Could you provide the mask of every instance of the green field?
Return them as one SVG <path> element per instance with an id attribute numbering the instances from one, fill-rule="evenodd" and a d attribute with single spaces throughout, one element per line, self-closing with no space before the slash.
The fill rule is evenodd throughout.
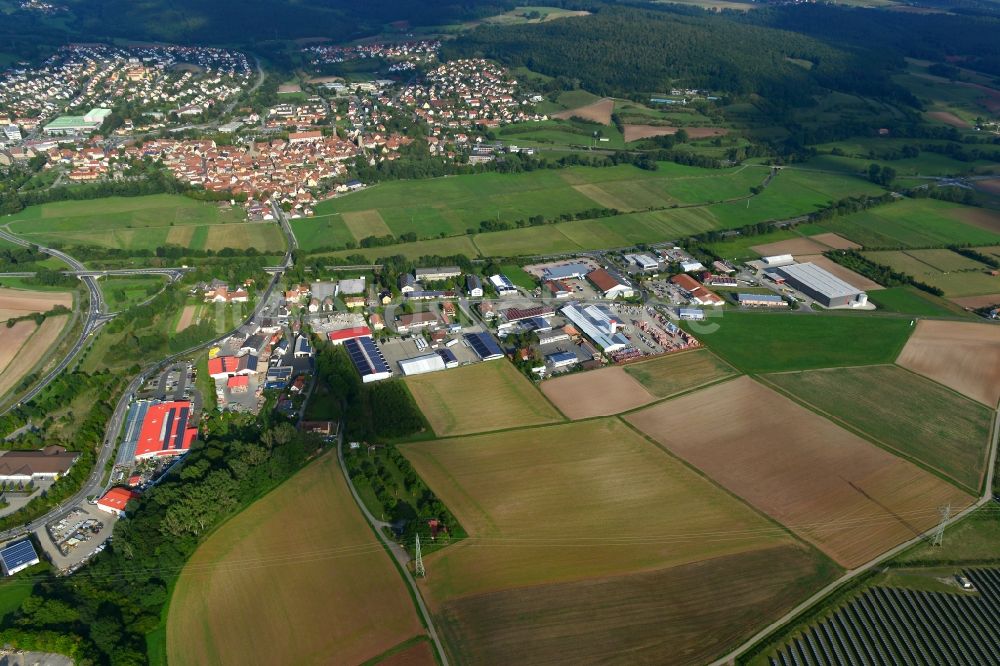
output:
<path id="1" fill-rule="evenodd" d="M 263 252 L 284 250 L 284 239 L 277 225 L 269 223 L 246 223 L 239 209 L 222 209 L 211 203 L 201 202 L 179 195 L 163 195 L 117 197 L 80 201 L 65 201 L 33 206 L 3 220 L 13 232 L 35 242 L 60 244 L 65 246 L 84 245 L 131 250 L 151 250 L 163 245 L 176 245 L 197 250 L 244 249 L 253 247 Z"/>
<path id="2" fill-rule="evenodd" d="M 165 279 L 161 276 L 153 275 L 151 276 L 113 276 L 105 277 L 100 280 L 100 288 L 111 311 L 120 311 L 149 299 L 165 286 Z"/>
<path id="3" fill-rule="evenodd" d="M 802 401 L 856 429 L 886 448 L 913 459 L 938 472 L 973 493 L 977 493 L 984 470 L 992 413 L 984 406 L 925 378 L 893 365 L 842 368 L 768 375 L 766 379 Z"/>
<path id="4" fill-rule="evenodd" d="M 671 354 L 658 359 L 624 366 L 624 370 L 642 384 L 645 388 L 658 397 L 667 397 L 737 374 L 733 368 L 707 350 L 699 350 L 690 352 Z"/>
<path id="5" fill-rule="evenodd" d="M 1000 278 L 989 274 L 989 267 L 951 251 L 934 249 L 930 250 L 885 251 L 867 252 L 863 255 L 871 260 L 912 276 L 917 280 L 942 289 L 946 297 L 957 297 L 993 294 L 1000 292 Z"/>
<path id="6" fill-rule="evenodd" d="M 912 331 L 909 320 L 849 314 L 839 315 L 751 312 L 729 310 L 720 317 L 700 326 L 693 332 L 706 346 L 739 369 L 751 373 L 763 373 L 885 363 L 893 362 Z M 713 333 L 698 329 L 709 327 L 717 327 Z"/>
<path id="7" fill-rule="evenodd" d="M 874 248 L 887 247 L 920 247 L 959 244 L 985 245 L 1000 242 L 1000 231 L 995 232 L 966 222 L 969 216 L 988 216 L 988 211 L 932 199 L 905 199 L 886 205 L 817 223 L 824 230 L 840 234 L 866 247 Z M 995 227 L 1000 230 L 1000 215 L 996 215 Z"/>
<path id="8" fill-rule="evenodd" d="M 961 308 L 941 298 L 907 285 L 869 292 L 869 300 L 883 311 L 894 312 L 918 316 L 933 317 L 952 317 L 969 318 L 973 316 Z"/>
<path id="9" fill-rule="evenodd" d="M 1000 515 L 995 504 L 989 504 L 977 510 L 965 519 L 946 529 L 942 545 L 921 544 L 901 554 L 897 559 L 899 563 L 916 565 L 946 561 L 962 563 L 1000 562 L 1000 555 L 997 550 L 997 543 L 1000 543 Z"/>

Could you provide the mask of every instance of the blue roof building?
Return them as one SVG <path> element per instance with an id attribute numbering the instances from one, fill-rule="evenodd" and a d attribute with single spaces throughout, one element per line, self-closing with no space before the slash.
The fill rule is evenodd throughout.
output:
<path id="1" fill-rule="evenodd" d="M 35 564 L 39 564 L 39 558 L 30 539 L 24 539 L 9 544 L 0 550 L 0 567 L 5 575 L 12 575 Z"/>

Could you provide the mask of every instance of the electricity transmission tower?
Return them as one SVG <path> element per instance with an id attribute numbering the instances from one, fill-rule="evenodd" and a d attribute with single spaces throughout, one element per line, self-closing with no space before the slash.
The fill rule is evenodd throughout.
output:
<path id="1" fill-rule="evenodd" d="M 423 562 L 419 534 L 416 536 L 415 551 L 415 576 L 421 578 L 425 577 L 425 570 Z"/>
<path id="2" fill-rule="evenodd" d="M 950 504 L 940 508 L 941 520 L 935 531 L 932 542 L 933 546 L 941 546 L 943 542 L 943 538 L 946 524 L 951 515 L 951 507 Z"/>

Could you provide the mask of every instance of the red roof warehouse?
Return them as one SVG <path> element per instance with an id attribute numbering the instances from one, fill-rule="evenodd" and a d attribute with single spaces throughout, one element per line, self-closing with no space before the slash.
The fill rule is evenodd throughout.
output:
<path id="1" fill-rule="evenodd" d="M 186 401 L 151 404 L 145 415 L 136 448 L 135 458 L 146 458 L 182 454 L 186 452 L 197 435 L 197 428 L 188 427 L 191 403 Z"/>
<path id="2" fill-rule="evenodd" d="M 114 487 L 109 490 L 98 500 L 97 504 L 98 508 L 107 512 L 119 515 L 123 513 L 128 502 L 139 497 L 139 493 L 126 488 L 118 487 Z"/>
<path id="3" fill-rule="evenodd" d="M 364 337 L 368 338 L 372 338 L 371 329 L 367 326 L 360 326 L 332 331 L 328 333 L 328 338 L 333 344 L 338 345 L 349 339 L 355 339 Z"/>

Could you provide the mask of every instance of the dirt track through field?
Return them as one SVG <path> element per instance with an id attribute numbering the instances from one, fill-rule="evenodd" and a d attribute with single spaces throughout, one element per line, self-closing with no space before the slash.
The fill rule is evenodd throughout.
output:
<path id="1" fill-rule="evenodd" d="M 610 98 L 602 98 L 602 99 L 587 105 L 557 113 L 552 115 L 553 118 L 560 119 L 568 119 L 576 117 L 606 125 L 611 124 L 611 115 L 614 109 L 614 100 Z"/>
<path id="2" fill-rule="evenodd" d="M 725 128 L 713 127 L 686 127 L 682 128 L 659 125 L 645 125 L 625 124 L 623 135 L 626 143 L 643 139 L 676 134 L 680 129 L 684 129 L 691 139 L 709 138 L 728 134 L 729 130 Z"/>
<path id="3" fill-rule="evenodd" d="M 63 315 L 54 317 L 47 317 L 40 327 L 34 332 L 22 346 L 14 359 L 9 364 L 0 375 L 0 396 L 5 394 L 20 382 L 23 377 L 40 361 L 54 344 L 69 316 Z M 35 327 L 32 321 L 30 326 Z"/>
<path id="4" fill-rule="evenodd" d="M 175 332 L 180 332 L 187 328 L 193 323 L 193 319 L 198 306 L 196 305 L 186 305 L 183 310 L 176 326 Z"/>
<path id="5" fill-rule="evenodd" d="M 938 523 L 938 508 L 948 503 L 957 511 L 973 502 L 973 498 L 935 476 L 871 444 L 749 378 L 741 378 L 672 400 L 627 416 L 628 421 L 723 486 L 811 542 L 843 566 L 853 569 Z"/>
<path id="6" fill-rule="evenodd" d="M 654 401 L 655 397 L 651 394 L 636 380 L 620 367 L 610 367 L 594 371 L 575 373 L 545 381 L 541 385 L 542 391 L 557 408 L 569 418 L 574 420 L 599 416 L 606 416 L 616 414 L 636 408 Z"/>
<path id="7" fill-rule="evenodd" d="M 988 324 L 921 320 L 897 360 L 898 364 L 925 376 L 983 403 L 992 408 L 996 408 L 1000 395 L 1000 327 Z"/>

